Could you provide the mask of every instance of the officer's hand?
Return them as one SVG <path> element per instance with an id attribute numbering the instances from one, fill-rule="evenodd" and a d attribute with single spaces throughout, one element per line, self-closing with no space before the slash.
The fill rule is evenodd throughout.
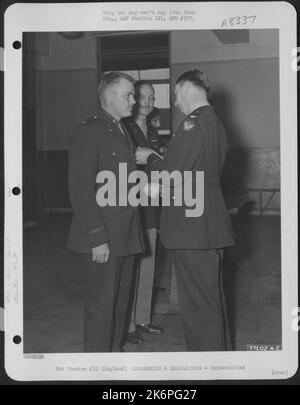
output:
<path id="1" fill-rule="evenodd" d="M 157 183 L 148 183 L 144 186 L 143 191 L 146 195 L 146 196 L 152 198 L 150 199 L 154 199 L 158 198 L 159 195 L 161 190 L 161 185 Z"/>
<path id="2" fill-rule="evenodd" d="M 136 163 L 139 164 L 146 164 L 148 159 L 149 155 L 153 153 L 152 149 L 148 148 L 146 148 L 138 147 L 136 151 Z"/>
<path id="3" fill-rule="evenodd" d="M 110 253 L 109 245 L 106 243 L 103 244 L 96 247 L 92 248 L 92 261 L 98 263 L 104 263 L 108 262 Z"/>

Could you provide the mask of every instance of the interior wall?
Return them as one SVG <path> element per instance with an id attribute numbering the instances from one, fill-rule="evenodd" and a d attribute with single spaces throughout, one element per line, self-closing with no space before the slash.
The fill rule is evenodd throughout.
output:
<path id="1" fill-rule="evenodd" d="M 173 64 L 185 62 L 218 61 L 240 59 L 253 59 L 279 56 L 279 31 L 276 29 L 257 29 L 249 30 L 249 43 L 239 43 L 238 28 L 236 32 L 237 43 L 231 44 L 222 44 L 212 30 L 183 30 L 171 32 L 171 63 Z"/>
<path id="2" fill-rule="evenodd" d="M 47 151 L 67 150 L 68 142 L 74 128 L 80 121 L 93 114 L 97 110 L 96 71 L 93 69 L 83 69 L 77 70 L 59 70 L 39 72 L 38 77 L 40 91 L 39 94 L 39 102 L 37 105 L 38 111 L 37 115 L 38 119 L 37 124 L 37 146 L 40 151 Z"/>
<path id="3" fill-rule="evenodd" d="M 97 82 L 96 49 L 95 37 L 90 33 L 85 33 L 82 38 L 73 40 L 64 38 L 56 32 L 51 33 L 41 33 L 35 34 L 31 43 L 32 48 L 31 64 L 36 73 L 36 105 L 37 127 L 37 150 L 42 151 L 53 151 L 66 150 L 69 138 L 75 126 L 82 120 L 97 111 L 97 96 L 96 92 Z"/>

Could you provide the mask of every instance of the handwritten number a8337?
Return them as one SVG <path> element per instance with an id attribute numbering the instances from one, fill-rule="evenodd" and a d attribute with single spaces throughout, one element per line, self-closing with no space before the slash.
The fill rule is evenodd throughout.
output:
<path id="1" fill-rule="evenodd" d="M 248 23 L 254 24 L 256 17 L 255 15 L 251 16 L 238 16 L 229 18 L 222 21 L 221 28 L 226 28 L 229 26 L 240 25 L 244 25 Z"/>

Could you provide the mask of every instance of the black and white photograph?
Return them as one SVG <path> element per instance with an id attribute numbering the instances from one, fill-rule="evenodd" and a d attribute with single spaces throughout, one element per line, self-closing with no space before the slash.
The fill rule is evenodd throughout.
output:
<path id="1" fill-rule="evenodd" d="M 7 264 L 5 300 L 17 310 L 7 325 L 22 324 L 22 329 L 11 330 L 12 343 L 27 364 L 21 378 L 28 375 L 35 379 L 42 362 L 48 364 L 43 378 L 86 378 L 94 372 L 92 379 L 125 379 L 130 368 L 130 379 L 143 379 L 143 371 L 164 378 L 191 378 L 236 378 L 254 377 L 267 370 L 266 359 L 277 363 L 292 346 L 292 303 L 296 304 L 296 248 L 293 242 L 286 251 L 287 238 L 298 235 L 295 227 L 286 229 L 297 204 L 290 189 L 296 182 L 296 150 L 295 97 L 290 91 L 296 73 L 291 70 L 285 85 L 281 81 L 290 61 L 282 62 L 283 33 L 279 25 L 264 26 L 258 13 L 236 8 L 236 13 L 220 11 L 218 23 L 196 27 L 203 14 L 198 3 L 170 3 L 153 11 L 146 3 L 136 11 L 133 3 L 124 3 L 131 7 L 101 5 L 102 30 L 86 23 L 86 29 L 55 23 L 53 28 L 31 29 L 29 22 L 20 34 L 19 67 L 14 74 L 22 84 L 10 97 L 17 99 L 19 142 L 14 157 L 6 155 L 10 193 L 8 197 L 17 200 L 18 214 L 10 213 L 5 239 Z M 288 378 L 295 372 L 293 362 L 289 370 L 287 366 L 266 372 L 267 378 Z M 291 164 L 290 186 L 283 184 L 283 176 Z M 15 240 L 9 224 L 21 224 Z M 205 4 L 210 16 L 217 6 Z M 282 106 L 288 95 L 292 104 Z M 284 41 L 294 40 L 293 31 Z M 266 356 L 258 371 L 260 356 Z M 292 21 L 295 17 L 286 3 Z M 13 245 L 21 247 L 19 256 Z M 276 13 L 284 9 L 283 2 Z"/>

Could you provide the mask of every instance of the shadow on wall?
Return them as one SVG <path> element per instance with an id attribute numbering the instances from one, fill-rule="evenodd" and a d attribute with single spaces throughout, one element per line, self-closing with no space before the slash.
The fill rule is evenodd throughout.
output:
<path id="1" fill-rule="evenodd" d="M 234 101 L 227 90 L 220 88 L 211 95 L 210 100 L 215 109 L 216 113 L 225 127 L 228 139 L 231 146 L 225 165 L 223 172 L 222 179 L 223 188 L 225 195 L 236 195 L 247 192 L 248 196 L 252 200 L 254 209 L 259 209 L 259 194 L 252 189 L 265 190 L 262 195 L 262 202 L 264 205 L 270 196 L 269 189 L 276 189 L 280 192 L 280 148 L 264 147 L 234 147 L 234 145 L 240 145 L 243 138 L 243 129 L 238 123 L 233 120 L 234 115 L 233 112 L 236 108 Z M 269 210 L 280 211 L 280 194 L 278 191 L 272 198 L 268 206 Z"/>
<path id="2" fill-rule="evenodd" d="M 234 101 L 234 97 L 231 96 L 227 89 L 219 87 L 217 91 L 215 91 L 210 95 L 209 100 L 214 107 L 217 115 L 224 126 L 230 146 L 240 144 L 240 140 L 242 139 L 242 128 L 239 127 L 237 123 L 233 121 L 232 117 L 234 117 L 233 112 L 235 108 Z M 248 153 L 244 153 L 242 159 L 234 159 L 232 156 L 232 149 L 231 149 L 227 158 L 223 173 L 223 184 L 225 195 L 234 195 L 238 193 L 240 189 L 244 186 L 250 164 L 250 157 Z"/>
<path id="3" fill-rule="evenodd" d="M 235 104 L 235 98 L 229 93 L 227 89 L 218 86 L 218 90 L 214 91 L 209 97 L 209 101 L 213 106 L 215 110 L 217 115 L 224 126 L 226 130 L 228 139 L 230 145 L 240 145 L 242 137 L 243 128 L 238 127 L 238 123 L 233 121 L 234 113 L 236 109 Z"/>

